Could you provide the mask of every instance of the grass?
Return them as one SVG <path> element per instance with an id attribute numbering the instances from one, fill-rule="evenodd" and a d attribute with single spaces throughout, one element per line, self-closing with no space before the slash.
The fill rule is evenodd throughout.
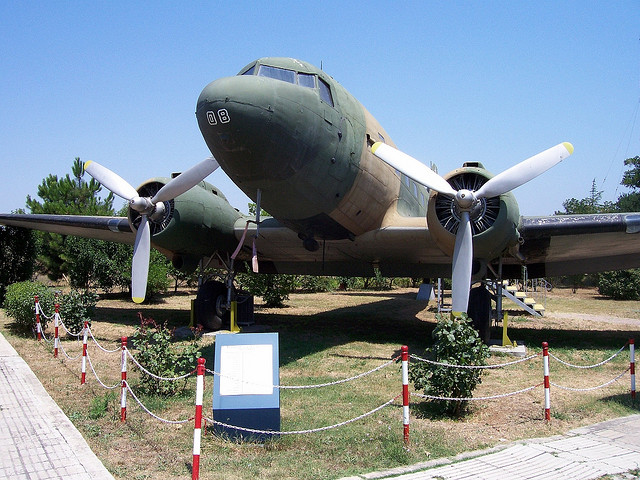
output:
<path id="1" fill-rule="evenodd" d="M 330 479 L 410 464 L 524 438 L 554 435 L 573 428 L 639 411 L 630 401 L 628 376 L 604 389 L 577 394 L 552 387 L 552 422 L 544 423 L 542 387 L 517 396 L 473 403 L 471 414 L 458 421 L 440 417 L 427 403 L 412 397 L 411 449 L 402 448 L 402 409 L 399 401 L 367 418 L 336 429 L 308 435 L 285 436 L 265 444 L 229 442 L 208 432 L 202 440 L 201 479 L 239 478 Z M 386 292 L 352 292 L 292 295 L 287 309 L 256 308 L 256 321 L 279 334 L 281 384 L 290 385 L 322 383 L 355 375 L 378 366 L 397 356 L 402 344 L 409 344 L 410 352 L 421 355 L 430 341 L 434 315 L 423 302 L 415 302 L 415 290 L 403 289 Z M 88 372 L 88 384 L 79 386 L 79 361 L 53 359 L 49 346 L 12 334 L 9 319 L 0 314 L 1 331 L 29 364 L 50 394 L 80 429 L 90 446 L 117 479 L 161 479 L 186 478 L 190 475 L 193 434 L 193 424 L 169 425 L 153 420 L 130 399 L 126 424 L 120 423 L 119 389 L 105 391 Z M 548 341 L 554 355 L 575 364 L 597 363 L 614 353 L 632 336 L 638 336 L 638 325 L 561 317 L 553 318 L 553 311 L 595 315 L 596 311 L 614 311 L 620 316 L 632 318 L 636 306 L 603 300 L 586 291 L 577 302 L 560 290 L 547 295 L 549 317 L 539 321 L 523 316 L 510 324 L 509 337 L 526 342 L 529 352 L 539 353 L 541 341 Z M 346 384 L 314 390 L 282 390 L 281 395 L 281 419 L 283 431 L 316 428 L 348 420 L 387 402 L 401 392 L 400 365 L 393 364 L 367 377 Z M 188 294 L 167 297 L 157 305 L 134 307 L 127 301 L 114 297 L 100 300 L 92 330 L 104 348 L 117 348 L 121 336 L 131 336 L 138 321 L 136 313 L 141 307 L 146 315 L 173 325 L 188 324 Z M 514 391 L 542 382 L 542 362 L 535 360 L 487 373 L 474 395 L 483 396 Z M 552 360 L 552 382 L 583 389 L 606 382 L 628 366 L 628 352 L 604 366 L 586 371 L 570 369 Z M 143 401 L 155 414 L 168 419 L 188 419 L 193 415 L 195 382 L 190 378 L 183 393 L 166 399 L 141 395 Z M 120 378 L 120 354 L 107 355 L 90 345 L 89 352 L 103 383 L 114 386 Z M 213 342 L 209 337 L 200 341 L 209 369 L 213 366 Z M 207 377 L 204 411 L 211 418 L 211 377 Z M 72 356 L 81 350 L 79 343 L 65 340 L 65 347 Z M 494 354 L 489 363 L 502 363 L 508 359 Z M 139 377 L 130 370 L 129 377 L 135 389 Z"/>

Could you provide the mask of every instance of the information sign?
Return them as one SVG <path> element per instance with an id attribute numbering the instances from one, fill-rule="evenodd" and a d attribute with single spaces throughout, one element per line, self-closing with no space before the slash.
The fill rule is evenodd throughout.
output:
<path id="1" fill-rule="evenodd" d="M 213 403 L 213 417 L 215 421 L 223 423 L 229 426 L 214 425 L 215 431 L 235 439 L 259 441 L 272 437 L 273 433 L 261 433 L 247 432 L 242 428 L 264 431 L 280 431 L 280 413 L 279 384 L 279 354 L 277 333 L 259 333 L 255 334 L 220 334 L 216 335 L 214 368 L 219 374 L 214 376 Z"/>

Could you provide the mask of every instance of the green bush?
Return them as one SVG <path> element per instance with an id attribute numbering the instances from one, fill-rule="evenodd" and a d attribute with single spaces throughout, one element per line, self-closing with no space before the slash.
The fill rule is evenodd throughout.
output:
<path id="1" fill-rule="evenodd" d="M 599 293 L 616 300 L 636 300 L 640 299 L 640 269 L 632 269 L 630 270 L 605 272 L 597 275 L 597 285 Z"/>
<path id="2" fill-rule="evenodd" d="M 293 275 L 279 274 L 263 274 L 247 273 L 245 274 L 239 274 L 236 278 L 241 288 L 253 295 L 262 297 L 267 307 L 284 307 L 284 301 L 288 299 L 290 294 L 294 289 L 296 285 L 297 277 Z"/>
<path id="3" fill-rule="evenodd" d="M 68 294 L 63 295 L 60 301 L 60 313 L 61 319 L 68 330 L 75 334 L 80 333 L 84 326 L 85 321 L 90 322 L 95 312 L 95 307 L 98 300 L 98 295 L 92 292 L 75 290 L 71 290 Z"/>
<path id="4" fill-rule="evenodd" d="M 485 365 L 489 352 L 488 347 L 483 344 L 467 315 L 463 313 L 462 317 L 452 317 L 448 315 L 437 315 L 438 323 L 432 334 L 435 343 L 426 353 L 433 361 L 454 365 Z M 481 383 L 482 369 L 475 369 L 455 368 L 421 362 L 415 362 L 410 365 L 409 377 L 417 390 L 423 390 L 427 395 L 452 398 L 470 398 L 477 385 Z M 445 414 L 456 417 L 461 417 L 467 411 L 468 401 L 441 400 L 437 402 Z"/>
<path id="5" fill-rule="evenodd" d="M 55 300 L 53 292 L 45 285 L 38 282 L 25 281 L 12 284 L 7 289 L 3 306 L 4 306 L 7 315 L 15 320 L 16 331 L 26 334 L 34 332 L 36 323 L 35 314 L 34 295 L 38 295 L 40 305 L 44 313 L 50 316 L 54 313 L 54 308 Z M 47 318 L 41 315 L 41 324 L 44 331 L 47 324 Z"/>
<path id="6" fill-rule="evenodd" d="M 135 354 L 136 360 L 147 370 L 157 376 L 169 378 L 175 378 L 191 371 L 196 367 L 197 360 L 201 355 L 196 340 L 199 332 L 194 332 L 194 340 L 182 346 L 172 342 L 173 330 L 168 328 L 166 322 L 159 324 L 150 318 L 145 318 L 139 312 L 140 323 L 131 339 L 133 347 L 138 350 Z M 157 379 L 141 371 L 141 382 L 143 390 L 147 393 L 165 396 L 172 396 L 185 387 L 187 381 L 167 381 Z"/>

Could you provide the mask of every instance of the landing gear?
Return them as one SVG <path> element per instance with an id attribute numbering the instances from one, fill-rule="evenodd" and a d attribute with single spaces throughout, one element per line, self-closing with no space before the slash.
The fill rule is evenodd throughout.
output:
<path id="1" fill-rule="evenodd" d="M 227 303 L 228 297 L 228 293 L 227 288 L 224 283 L 218 281 L 210 280 L 202 284 L 198 290 L 194 305 L 196 322 L 197 324 L 201 324 L 205 330 L 214 331 L 230 327 L 230 310 Z M 235 289 L 232 289 L 232 296 L 235 296 Z"/>
<path id="2" fill-rule="evenodd" d="M 491 294 L 483 284 L 479 286 L 471 289 L 470 292 L 468 308 L 468 315 L 471 317 L 473 326 L 479 333 L 480 339 L 486 344 L 488 344 L 490 339 L 491 313 L 492 313 L 491 302 L 492 299 Z"/>

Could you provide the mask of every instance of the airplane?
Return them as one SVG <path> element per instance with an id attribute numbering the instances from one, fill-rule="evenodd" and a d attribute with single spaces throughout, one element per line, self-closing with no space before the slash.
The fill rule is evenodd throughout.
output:
<path id="1" fill-rule="evenodd" d="M 156 248 L 181 269 L 193 272 L 200 264 L 222 268 L 227 272 L 225 283 L 217 282 L 201 295 L 214 305 L 213 323 L 229 310 L 235 273 L 247 262 L 258 272 L 345 276 L 374 276 L 377 268 L 385 277 L 452 278 L 452 309 L 455 314 L 484 308 L 470 292 L 472 283 L 489 278 L 500 280 L 520 277 L 523 264 L 527 267 L 531 278 L 624 269 L 640 267 L 639 213 L 531 217 L 521 216 L 512 190 L 540 175 L 573 153 L 573 146 L 565 141 L 494 176 L 480 162 L 469 162 L 443 176 L 398 149 L 382 126 L 345 88 L 322 70 L 293 58 L 267 57 L 250 62 L 236 75 L 215 80 L 203 89 L 196 104 L 197 124 L 212 155 L 178 176 L 151 178 L 136 189 L 118 175 L 96 162 L 87 162 L 84 170 L 115 194 L 129 201 L 128 217 L 107 217 L 0 214 L 0 224 L 134 244 L 132 275 L 132 299 L 137 302 L 144 300 L 150 248 Z M 216 187 L 203 180 L 219 166 L 258 207 L 256 218 L 240 214 Z M 262 208 L 272 217 L 259 218 Z"/>

